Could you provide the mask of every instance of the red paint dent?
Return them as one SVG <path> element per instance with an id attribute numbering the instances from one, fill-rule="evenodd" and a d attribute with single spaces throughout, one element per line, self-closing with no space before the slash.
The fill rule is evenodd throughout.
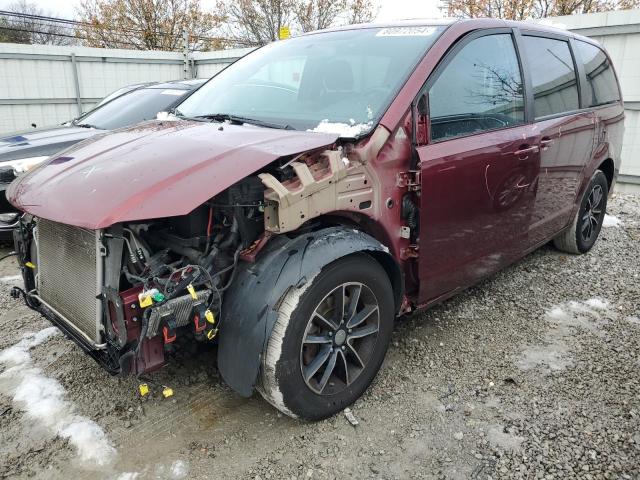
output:
<path id="1" fill-rule="evenodd" d="M 9 201 L 18 208 L 36 216 L 63 223 L 91 229 L 101 229 L 120 222 L 184 215 L 236 182 L 264 167 L 280 157 L 329 146 L 337 139 L 336 135 L 232 125 L 189 121 L 172 122 L 150 122 L 77 144 L 12 184 L 7 193 Z"/>

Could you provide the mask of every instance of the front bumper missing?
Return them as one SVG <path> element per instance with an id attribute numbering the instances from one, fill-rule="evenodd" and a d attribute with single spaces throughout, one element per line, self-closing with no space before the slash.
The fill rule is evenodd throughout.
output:
<path id="1" fill-rule="evenodd" d="M 24 294 L 25 305 L 41 314 L 64 333 L 70 339 L 75 343 L 87 354 L 92 357 L 95 361 L 112 375 L 116 375 L 122 373 L 122 367 L 119 360 L 120 356 L 119 351 L 114 347 L 108 344 L 97 345 L 90 341 L 84 334 L 74 327 L 72 323 L 65 319 L 54 309 L 41 300 L 39 296 L 33 291 Z M 12 296 L 16 297 L 20 296 L 19 290 L 15 286 L 12 292 Z"/>
<path id="2" fill-rule="evenodd" d="M 63 332 L 67 337 L 73 341 L 86 353 L 111 374 L 122 374 L 123 368 L 120 358 L 122 353 L 116 346 L 109 343 L 98 343 L 55 308 L 40 297 L 36 284 L 35 266 L 31 264 L 32 258 L 36 263 L 38 254 L 35 246 L 32 217 L 28 216 L 19 217 L 18 225 L 14 232 L 15 249 L 18 255 L 18 260 L 21 266 L 21 272 L 26 292 L 15 285 L 11 291 L 12 297 L 17 298 L 21 296 L 28 307 L 42 315 Z"/>

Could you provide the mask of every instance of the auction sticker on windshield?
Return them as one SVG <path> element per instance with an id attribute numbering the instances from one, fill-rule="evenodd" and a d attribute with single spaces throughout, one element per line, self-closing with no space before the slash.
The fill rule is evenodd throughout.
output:
<path id="1" fill-rule="evenodd" d="M 429 36 L 436 32 L 437 29 L 434 27 L 422 26 L 416 26 L 414 27 L 390 27 L 382 29 L 375 35 L 379 37 L 384 36 Z"/>
<path id="2" fill-rule="evenodd" d="M 181 96 L 185 94 L 186 92 L 186 90 L 173 89 L 166 89 L 161 92 L 162 95 L 166 95 Z"/>

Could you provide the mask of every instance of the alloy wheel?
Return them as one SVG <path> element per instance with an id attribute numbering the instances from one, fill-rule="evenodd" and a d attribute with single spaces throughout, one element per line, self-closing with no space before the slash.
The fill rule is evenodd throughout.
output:
<path id="1" fill-rule="evenodd" d="M 374 349 L 380 326 L 380 315 L 378 302 L 371 289 L 362 283 L 351 282 L 339 285 L 323 298 L 314 311 L 305 329 L 300 355 L 300 365 L 303 378 L 308 387 L 317 394 L 331 395 L 341 392 L 352 384 L 365 369 Z"/>
<path id="2" fill-rule="evenodd" d="M 593 187 L 588 197 L 581 219 L 581 223 L 580 230 L 582 238 L 584 242 L 590 242 L 594 235 L 597 235 L 599 225 L 602 219 L 604 212 L 602 207 L 603 205 L 604 194 L 601 186 L 596 184 Z"/>

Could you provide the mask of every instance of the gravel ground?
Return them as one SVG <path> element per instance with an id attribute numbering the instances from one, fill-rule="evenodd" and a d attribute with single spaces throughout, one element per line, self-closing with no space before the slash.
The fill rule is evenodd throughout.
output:
<path id="1" fill-rule="evenodd" d="M 110 377 L 61 335 L 22 338 L 26 332 L 38 332 L 49 325 L 9 296 L 7 287 L 17 270 L 11 259 L 0 263 L 0 280 L 7 286 L 0 289 L 0 472 L 0 477 L 121 479 L 238 478 L 267 479 L 298 478 L 640 478 L 640 196 L 615 195 L 608 209 L 621 223 L 604 229 L 594 250 L 586 256 L 568 256 L 546 246 L 505 271 L 433 309 L 398 321 L 392 346 L 382 370 L 368 392 L 351 409 L 359 425 L 352 426 L 343 414 L 313 425 L 285 418 L 258 397 L 241 400 L 222 383 L 214 366 L 215 351 L 201 350 L 177 355 L 166 369 L 155 375 L 151 395 L 140 399 L 134 380 Z M 92 433 L 84 438 L 69 432 L 69 424 L 86 426 Z M 34 386 L 53 383 L 58 393 L 50 397 Z M 160 384 L 173 387 L 174 397 L 163 399 Z M 29 374 L 14 372 L 11 364 L 27 365 Z M 32 388 L 18 392 L 19 382 Z"/>

